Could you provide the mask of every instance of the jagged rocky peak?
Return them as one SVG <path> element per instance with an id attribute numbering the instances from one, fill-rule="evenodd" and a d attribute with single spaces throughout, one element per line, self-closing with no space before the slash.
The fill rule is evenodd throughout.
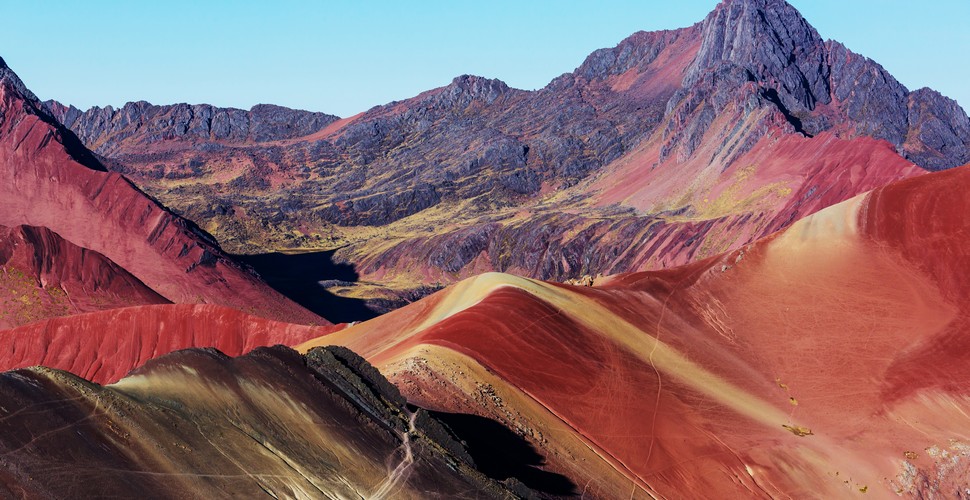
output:
<path id="1" fill-rule="evenodd" d="M 923 87 L 908 94 L 908 119 L 911 126 L 905 142 L 913 146 L 908 148 L 908 158 L 920 165 L 933 170 L 944 169 L 970 162 L 970 119 L 956 101 L 945 96 L 934 90 Z"/>
<path id="2" fill-rule="evenodd" d="M 792 112 L 812 110 L 818 102 L 826 103 L 830 102 L 829 71 L 826 61 L 824 41 L 795 8 L 783 0 L 726 0 L 717 6 L 702 23 L 702 42 L 696 58 L 685 79 L 688 85 L 702 76 L 705 71 L 725 61 L 739 65 L 751 73 L 754 79 L 775 86 L 782 104 Z"/>
<path id="3" fill-rule="evenodd" d="M 9 67 L 4 59 L 0 56 L 0 79 L 5 80 L 11 76 L 15 79 L 20 80 L 13 72 Z"/>
<path id="4" fill-rule="evenodd" d="M 881 66 L 873 60 L 852 52 L 839 42 L 829 40 L 826 44 L 831 75 L 831 91 L 841 110 L 849 120 L 855 133 L 886 140 L 899 148 L 903 145 L 909 126 L 907 118 L 907 100 L 908 90 Z"/>
<path id="5" fill-rule="evenodd" d="M 676 111 L 678 118 L 667 125 L 665 156 L 680 146 L 679 157 L 689 157 L 714 117 L 724 111 L 726 102 L 740 103 L 746 114 L 755 108 L 772 108 L 791 125 L 791 131 L 810 136 L 829 130 L 842 137 L 868 136 L 891 143 L 900 155 L 927 169 L 951 168 L 970 161 L 970 134 L 966 113 L 950 100 L 923 92 L 910 92 L 880 65 L 834 41 L 824 41 L 796 9 L 783 0 L 725 0 L 714 9 L 700 25 L 700 46 L 684 77 L 683 88 L 672 97 L 667 106 L 668 115 Z M 701 101 L 706 104 L 699 113 L 693 111 Z"/>
<path id="6" fill-rule="evenodd" d="M 19 77 L 7 64 L 0 56 L 0 86 L 5 92 L 12 89 L 16 97 L 25 101 L 33 105 L 38 102 L 37 97 L 27 88 Z"/>
<path id="7" fill-rule="evenodd" d="M 157 106 L 145 101 L 129 102 L 119 108 L 111 106 L 93 107 L 85 111 L 52 100 L 42 103 L 45 109 L 78 135 L 87 144 L 95 145 L 98 153 L 107 155 L 114 152 L 110 144 L 101 144 L 104 136 L 112 136 L 115 140 L 130 137 L 134 130 L 148 130 L 144 143 L 151 143 L 178 138 L 201 140 L 225 140 L 231 142 L 262 142 L 301 137 L 317 131 L 336 121 L 340 117 L 323 113 L 298 110 L 275 105 L 261 104 L 254 106 L 248 111 L 235 108 L 221 108 L 206 104 L 193 105 L 182 103 L 171 105 Z"/>
<path id="8" fill-rule="evenodd" d="M 463 97 L 482 101 L 487 104 L 491 104 L 497 99 L 506 93 L 510 91 L 510 87 L 504 82 L 498 79 L 491 79 L 479 76 L 469 75 L 462 75 L 455 78 L 447 88 L 448 90 L 447 95 L 453 98 Z"/>
<path id="9" fill-rule="evenodd" d="M 692 35 L 697 31 L 698 24 L 688 28 L 648 32 L 644 31 L 637 32 L 623 40 L 615 47 L 599 49 L 590 54 L 576 70 L 573 75 L 590 80 L 600 79 L 615 75 L 622 74 L 634 68 L 643 68 L 653 62 L 661 51 L 682 37 Z"/>

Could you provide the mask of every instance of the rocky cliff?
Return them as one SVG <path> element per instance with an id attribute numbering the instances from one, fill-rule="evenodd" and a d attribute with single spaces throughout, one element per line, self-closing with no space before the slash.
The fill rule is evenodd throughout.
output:
<path id="1" fill-rule="evenodd" d="M 336 116 L 290 109 L 279 106 L 262 104 L 253 107 L 248 111 L 232 108 L 219 108 L 208 105 L 181 105 L 155 106 L 143 101 L 129 103 L 118 109 L 111 107 L 94 107 L 85 111 L 53 101 L 45 101 L 42 106 L 62 123 L 76 133 L 82 141 L 100 154 L 108 156 L 117 151 L 116 147 L 130 140 L 145 146 L 158 142 L 175 140 L 241 143 L 266 142 L 301 137 L 317 131 L 336 120 Z"/>

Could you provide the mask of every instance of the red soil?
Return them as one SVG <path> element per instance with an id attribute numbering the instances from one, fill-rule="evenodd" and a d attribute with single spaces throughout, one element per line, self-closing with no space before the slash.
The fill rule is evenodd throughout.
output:
<path id="1" fill-rule="evenodd" d="M 653 168 L 659 158 L 659 144 L 650 143 L 613 164 L 591 187 L 599 204 L 606 205 L 616 203 L 631 206 L 645 213 L 661 213 L 667 223 L 651 236 L 652 243 L 639 249 L 633 269 L 654 269 L 676 266 L 735 249 L 745 244 L 767 236 L 821 209 L 897 180 L 921 175 L 926 172 L 900 157 L 887 142 L 866 137 L 841 139 L 827 132 L 808 138 L 775 130 L 757 142 L 751 150 L 729 163 L 711 159 L 714 151 L 703 150 L 682 163 L 669 161 Z M 719 141 L 707 140 L 702 150 Z M 664 211 L 675 211 L 678 215 L 664 216 Z M 670 175 L 671 169 L 676 169 L 679 175 Z"/>
<path id="2" fill-rule="evenodd" d="M 25 226 L 10 228 L 0 227 L 0 328 L 7 328 L 49 317 L 87 312 L 126 306 L 170 303 L 130 274 L 99 253 L 73 245 L 48 229 Z"/>
<path id="3" fill-rule="evenodd" d="M 970 166 L 899 182 L 829 208 L 741 250 L 668 271 L 635 273 L 608 278 L 593 287 L 557 285 L 492 273 L 473 278 L 405 308 L 345 330 L 285 325 L 216 306 L 145 306 L 55 319 L 0 333 L 5 368 L 41 364 L 67 369 L 98 381 L 113 381 L 148 359 L 181 347 L 211 345 L 233 356 L 264 344 L 346 344 L 376 364 L 414 401 L 448 411 L 474 411 L 518 427 L 548 461 L 547 468 L 568 474 L 578 484 L 601 481 L 605 469 L 628 483 L 635 496 L 847 496 L 861 492 L 927 494 L 967 487 L 970 447 L 965 438 L 966 416 L 970 410 L 970 349 L 967 343 L 969 270 L 963 251 L 970 243 L 970 222 L 960 215 L 970 208 L 963 193 L 970 183 Z M 608 496 L 620 487 L 600 484 L 595 491 Z M 436 367 L 428 377 L 416 369 L 424 364 Z M 563 451 L 581 453 L 589 462 L 576 461 Z M 583 442 L 583 449 L 567 447 L 568 442 Z M 487 372 L 474 372 L 470 363 L 477 363 Z"/>
<path id="4" fill-rule="evenodd" d="M 970 224 L 966 215 L 970 212 L 970 198 L 966 194 L 970 181 L 970 168 L 962 167 L 893 184 L 873 191 L 867 198 L 867 210 L 861 214 L 860 231 L 880 247 L 889 247 L 897 250 L 910 268 L 924 276 L 938 292 L 939 300 L 955 306 L 958 310 L 951 322 L 935 336 L 918 341 L 893 363 L 881 388 L 887 398 L 894 401 L 931 388 L 940 388 L 955 395 L 965 395 L 970 374 L 970 309 L 967 302 L 970 292 Z"/>
<path id="5" fill-rule="evenodd" d="M 310 324 L 328 324 L 324 320 L 287 299 L 230 260 L 186 221 L 173 214 L 140 191 L 120 175 L 99 170 L 88 152 L 65 136 L 66 132 L 39 112 L 37 103 L 4 79 L 0 84 L 0 113 L 4 114 L 0 128 L 0 224 L 9 227 L 28 225 L 48 228 L 75 245 L 102 254 L 166 299 L 181 303 L 216 303 L 250 311 L 277 319 Z"/>
<path id="6" fill-rule="evenodd" d="M 314 327 L 282 323 L 250 315 L 223 306 L 179 304 L 173 305 L 139 306 L 51 319 L 0 332 L 0 369 L 5 370 L 38 365 L 65 370 L 100 384 L 115 382 L 149 360 L 176 350 L 192 347 L 213 347 L 230 356 L 238 356 L 258 347 L 278 344 L 293 345 L 338 330 L 344 326 Z"/>

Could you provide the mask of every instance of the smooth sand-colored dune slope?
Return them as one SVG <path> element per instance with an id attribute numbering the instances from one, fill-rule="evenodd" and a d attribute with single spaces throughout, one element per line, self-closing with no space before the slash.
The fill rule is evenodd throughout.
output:
<path id="1" fill-rule="evenodd" d="M 598 496 L 721 497 L 726 496 L 815 497 L 887 496 L 896 493 L 946 494 L 966 489 L 970 462 L 970 328 L 968 324 L 970 277 L 970 223 L 967 219 L 970 166 L 898 182 L 826 209 L 767 239 L 728 254 L 674 270 L 617 275 L 591 288 L 547 283 L 494 273 L 470 279 L 406 308 L 307 343 L 301 349 L 330 344 L 346 345 L 374 363 L 412 402 L 447 411 L 470 411 L 495 418 L 520 431 L 547 457 L 548 467 L 572 478 L 581 491 Z"/>

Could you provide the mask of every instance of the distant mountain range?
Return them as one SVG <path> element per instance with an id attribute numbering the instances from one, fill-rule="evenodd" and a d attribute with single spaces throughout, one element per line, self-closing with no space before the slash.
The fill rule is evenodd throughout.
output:
<path id="1" fill-rule="evenodd" d="M 233 252 L 261 253 L 285 249 L 337 249 L 337 260 L 355 265 L 361 279 L 401 290 L 432 282 L 446 283 L 487 270 L 506 271 L 544 279 L 561 279 L 672 266 L 730 250 L 777 230 L 814 211 L 893 180 L 970 162 L 970 120 L 956 102 L 926 88 L 909 91 L 879 65 L 833 41 L 824 41 L 796 10 L 781 0 L 723 2 L 700 24 L 677 30 L 634 34 L 613 48 L 595 51 L 577 68 L 536 91 L 515 90 L 498 80 L 462 75 L 447 86 L 345 118 L 260 105 L 248 111 L 184 105 L 153 106 L 143 102 L 81 111 L 49 100 L 44 107 L 67 126 L 113 170 L 123 173 L 141 188 L 208 231 Z"/>

